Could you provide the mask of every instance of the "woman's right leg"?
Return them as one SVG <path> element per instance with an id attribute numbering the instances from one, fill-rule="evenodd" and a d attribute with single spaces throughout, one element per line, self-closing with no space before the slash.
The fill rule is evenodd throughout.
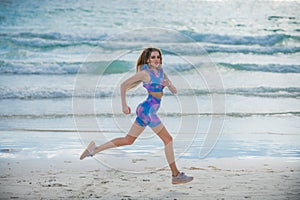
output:
<path id="1" fill-rule="evenodd" d="M 83 152 L 80 157 L 80 161 L 81 160 L 89 156 L 92 156 L 99 152 L 103 151 L 110 148 L 113 148 L 121 146 L 129 145 L 133 144 L 137 137 L 142 133 L 145 128 L 134 122 L 131 128 L 128 133 L 125 137 L 116 138 L 97 147 L 95 145 L 94 141 L 91 142 Z"/>
<path id="2" fill-rule="evenodd" d="M 131 128 L 128 133 L 125 137 L 116 138 L 99 146 L 95 148 L 94 153 L 95 154 L 99 152 L 103 151 L 110 148 L 113 148 L 121 146 L 129 145 L 133 144 L 137 137 L 144 131 L 145 127 L 143 127 L 134 122 Z"/>

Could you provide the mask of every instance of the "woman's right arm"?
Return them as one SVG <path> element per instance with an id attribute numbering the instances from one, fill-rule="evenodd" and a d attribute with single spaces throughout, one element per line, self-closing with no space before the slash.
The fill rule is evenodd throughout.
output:
<path id="1" fill-rule="evenodd" d="M 142 71 L 138 72 L 134 75 L 126 80 L 121 84 L 121 97 L 122 107 L 123 113 L 128 114 L 130 114 L 130 108 L 127 104 L 126 97 L 126 93 L 128 89 L 132 84 L 136 82 L 141 81 L 149 82 L 150 77 L 149 76 L 145 71 Z"/>

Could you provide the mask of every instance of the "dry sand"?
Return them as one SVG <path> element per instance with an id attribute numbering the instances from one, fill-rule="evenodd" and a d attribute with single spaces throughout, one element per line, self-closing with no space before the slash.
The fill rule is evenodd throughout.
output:
<path id="1" fill-rule="evenodd" d="M 96 160 L 91 158 L 81 161 L 78 159 L 64 159 L 58 160 L 53 158 L 40 160 L 36 159 L 29 160 L 21 159 L 1 159 L 0 188 L 0 199 L 118 199 L 222 199 L 300 199 L 300 159 L 277 158 L 255 157 L 252 158 L 228 158 L 196 160 L 179 160 L 178 165 L 186 174 L 194 176 L 194 181 L 186 184 L 172 185 L 171 182 L 170 172 L 168 168 L 147 172 L 149 173 L 128 173 L 102 167 Z M 139 161 L 147 163 L 147 159 Z M 132 165 L 136 164 L 133 160 Z"/>

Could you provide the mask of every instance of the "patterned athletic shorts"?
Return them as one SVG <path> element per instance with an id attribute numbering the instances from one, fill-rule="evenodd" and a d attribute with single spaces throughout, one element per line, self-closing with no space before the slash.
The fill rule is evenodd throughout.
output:
<path id="1" fill-rule="evenodd" d="M 159 118 L 156 113 L 160 107 L 160 105 L 161 99 L 155 97 L 149 94 L 146 100 L 140 104 L 138 106 L 136 110 L 136 116 L 137 114 L 136 121 L 140 126 L 145 127 L 148 125 L 148 126 L 152 128 L 157 126 L 161 124 L 161 122 Z"/>

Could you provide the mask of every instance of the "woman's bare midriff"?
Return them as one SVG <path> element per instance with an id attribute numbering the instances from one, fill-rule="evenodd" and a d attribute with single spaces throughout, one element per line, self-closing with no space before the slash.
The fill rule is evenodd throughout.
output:
<path id="1" fill-rule="evenodd" d="M 149 94 L 157 98 L 161 99 L 163 95 L 163 92 L 149 92 Z"/>

